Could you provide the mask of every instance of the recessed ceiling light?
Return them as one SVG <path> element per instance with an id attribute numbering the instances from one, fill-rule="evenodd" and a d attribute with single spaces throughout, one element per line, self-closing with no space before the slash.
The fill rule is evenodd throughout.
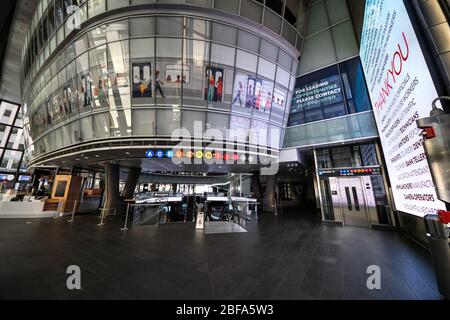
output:
<path id="1" fill-rule="evenodd" d="M 132 153 L 129 152 L 125 152 L 125 155 L 130 155 Z"/>
<path id="2" fill-rule="evenodd" d="M 100 156 L 99 155 L 95 155 L 96 158 L 100 158 Z"/>

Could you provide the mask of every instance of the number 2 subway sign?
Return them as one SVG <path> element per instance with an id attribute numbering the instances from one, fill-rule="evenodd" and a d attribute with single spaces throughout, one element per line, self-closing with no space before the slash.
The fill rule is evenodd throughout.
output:
<path id="1" fill-rule="evenodd" d="M 431 211 L 445 208 L 444 204 L 438 200 L 423 146 L 423 139 L 421 133 L 416 124 L 417 119 L 429 116 L 432 102 L 438 95 L 405 6 L 402 0 L 367 0 L 360 54 L 367 82 L 390 179 L 395 203 L 397 210 L 422 217 Z"/>

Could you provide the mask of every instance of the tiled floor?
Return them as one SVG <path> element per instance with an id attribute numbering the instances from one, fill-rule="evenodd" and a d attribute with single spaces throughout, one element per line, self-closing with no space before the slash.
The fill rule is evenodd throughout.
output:
<path id="1" fill-rule="evenodd" d="M 0 298 L 6 299 L 209 299 L 442 299 L 437 291 L 432 267 L 428 252 L 394 232 L 328 226 L 322 225 L 307 213 L 294 215 L 263 218 L 258 225 L 250 225 L 247 233 L 221 234 L 206 235 L 196 230 L 194 224 L 180 224 L 136 227 L 122 233 L 120 218 L 108 218 L 104 227 L 97 227 L 98 218 L 94 216 L 77 217 L 73 224 L 67 223 L 67 218 L 33 220 L 29 225 L 26 220 L 0 220 Z M 66 268 L 70 265 L 79 265 L 82 271 L 82 291 L 69 291 L 66 287 Z M 381 291 L 369 291 L 366 286 L 368 265 L 381 266 L 382 278 Z"/>

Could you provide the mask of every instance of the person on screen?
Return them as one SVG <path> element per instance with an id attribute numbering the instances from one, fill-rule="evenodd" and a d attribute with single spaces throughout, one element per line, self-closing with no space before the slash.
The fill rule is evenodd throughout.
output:
<path id="1" fill-rule="evenodd" d="M 268 92 L 268 94 L 265 104 L 265 110 L 263 111 L 268 112 L 270 109 L 272 99 L 271 96 L 271 92 Z"/>
<path id="2" fill-rule="evenodd" d="M 223 80 L 221 76 L 219 76 L 216 84 L 217 92 L 217 97 L 216 101 L 219 102 L 223 101 L 222 100 L 223 86 Z"/>
<path id="3" fill-rule="evenodd" d="M 162 89 L 162 85 L 164 84 L 159 78 L 159 74 L 160 74 L 159 70 L 156 70 L 155 77 L 155 91 L 160 93 L 163 98 L 165 98 L 165 97 L 164 93 Z"/>
<path id="4" fill-rule="evenodd" d="M 239 104 L 242 108 L 242 99 L 243 85 L 241 81 L 239 81 L 239 86 L 236 91 L 235 96 L 233 100 L 233 106 L 239 99 Z"/>
<path id="5" fill-rule="evenodd" d="M 208 97 L 208 101 L 213 101 L 214 97 L 215 85 L 215 80 L 213 75 L 212 72 L 211 72 L 209 76 L 209 82 Z"/>

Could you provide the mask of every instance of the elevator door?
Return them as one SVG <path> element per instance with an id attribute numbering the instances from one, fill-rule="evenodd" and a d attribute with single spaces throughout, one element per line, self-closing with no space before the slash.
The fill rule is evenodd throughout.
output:
<path id="1" fill-rule="evenodd" d="M 345 225 L 349 226 L 362 227 L 370 227 L 368 216 L 367 204 L 365 199 L 363 185 L 361 178 L 338 178 L 339 187 L 340 201 L 342 209 L 343 217 Z"/>

